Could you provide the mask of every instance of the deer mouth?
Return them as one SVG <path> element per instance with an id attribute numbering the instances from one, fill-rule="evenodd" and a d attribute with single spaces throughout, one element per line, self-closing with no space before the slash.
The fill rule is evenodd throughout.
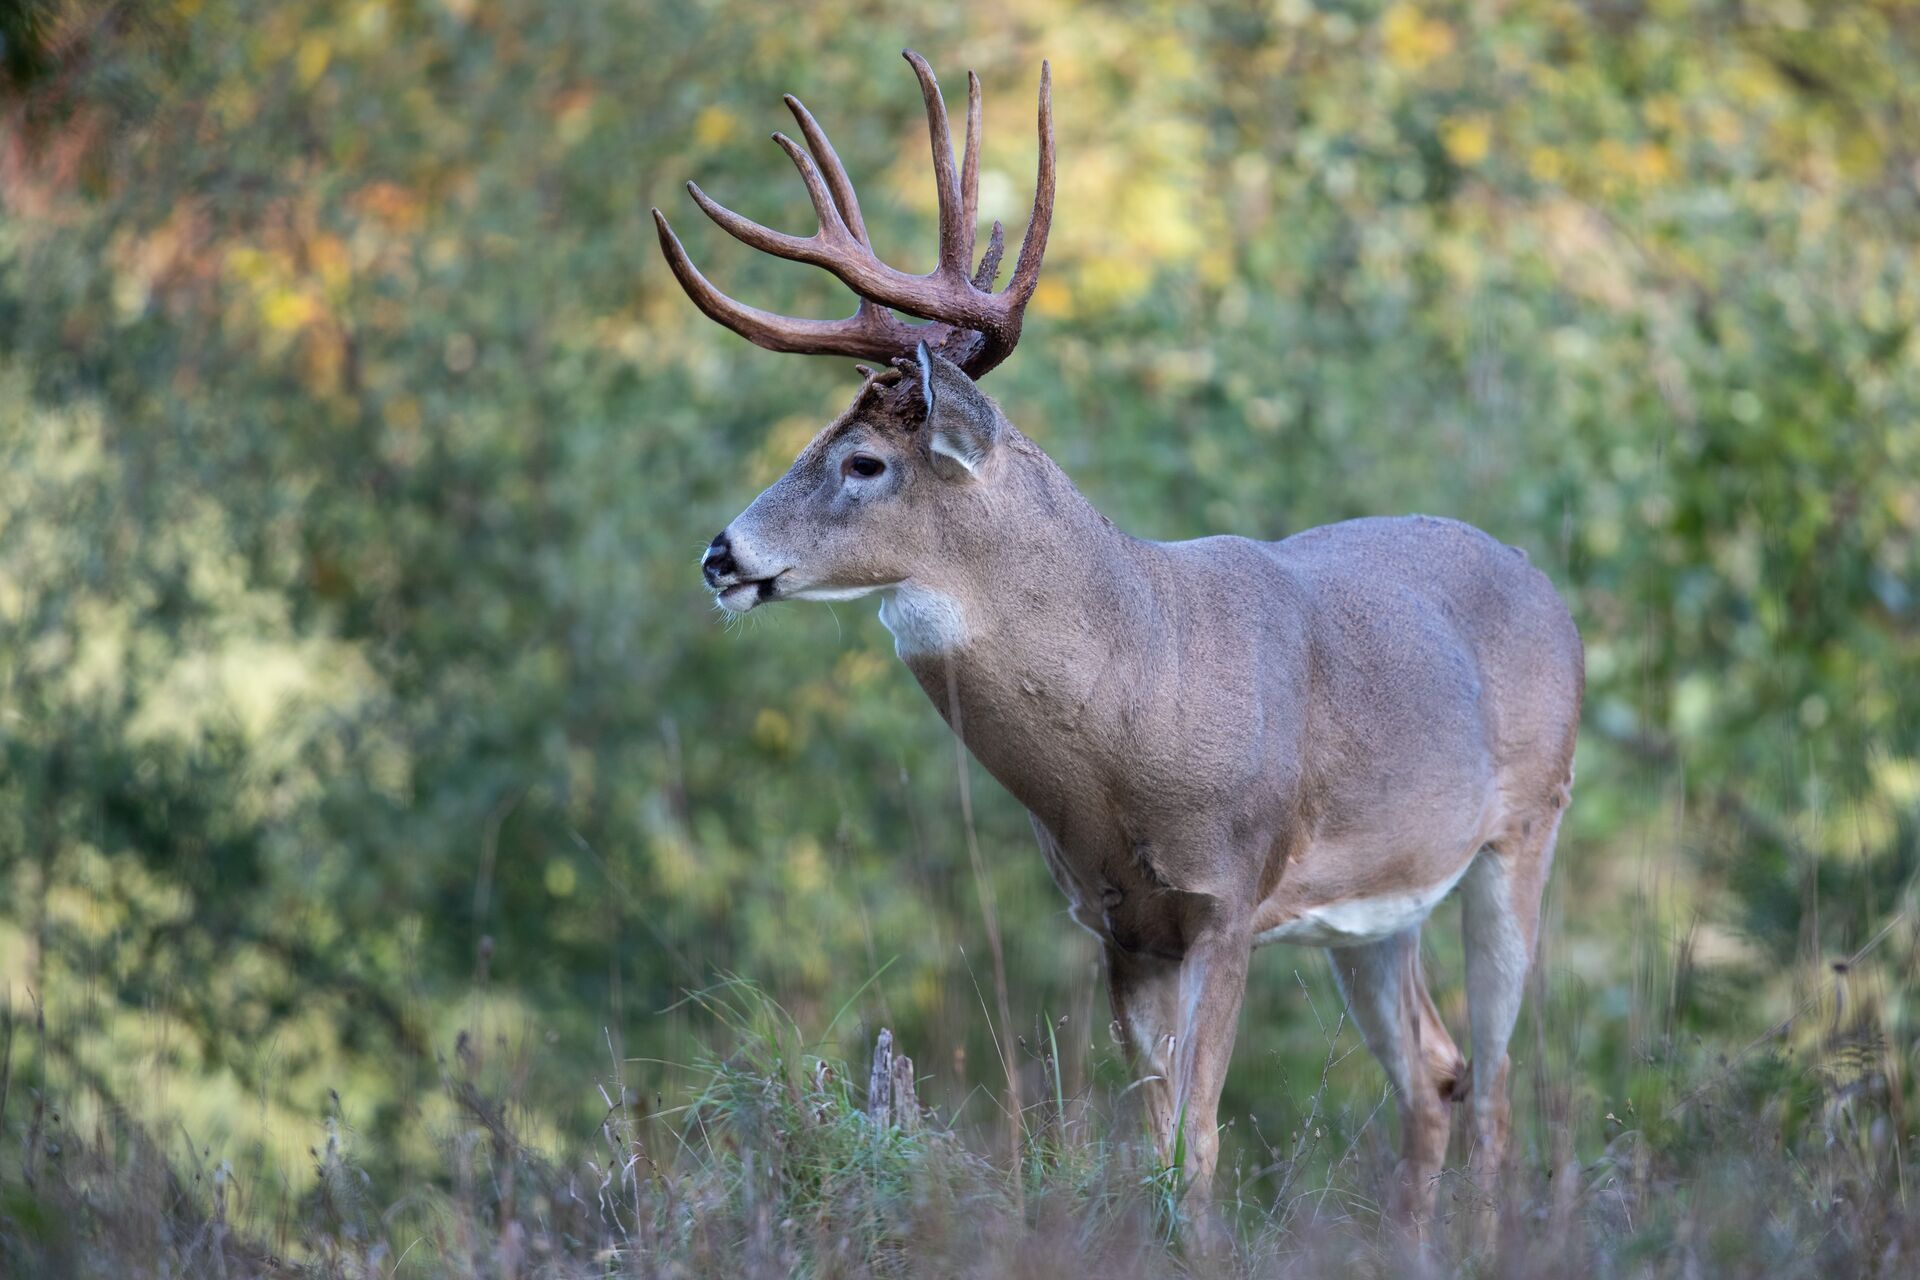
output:
<path id="1" fill-rule="evenodd" d="M 715 594 L 716 602 L 726 611 L 732 613 L 743 613 L 758 605 L 775 598 L 776 584 L 786 571 L 763 578 L 743 579 L 718 590 Z"/>

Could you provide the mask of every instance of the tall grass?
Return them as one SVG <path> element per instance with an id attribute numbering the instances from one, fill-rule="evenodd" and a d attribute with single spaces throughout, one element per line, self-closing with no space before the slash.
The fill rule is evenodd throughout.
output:
<path id="1" fill-rule="evenodd" d="M 1338 1016 L 1323 1019 L 1328 1056 L 1292 1133 L 1261 1167 L 1223 1171 L 1217 1217 L 1197 1223 L 1179 1201 L 1180 1169 L 1156 1166 L 1125 1092 L 1099 1096 L 1063 1058 L 1057 1020 L 1020 1039 L 1044 1068 L 1045 1094 L 1017 1117 L 1018 1155 L 993 1145 L 999 1117 L 965 1133 L 920 1105 L 915 1070 L 884 1032 L 872 1066 L 827 1057 L 774 1001 L 749 983 L 731 979 L 687 997 L 712 1020 L 711 1044 L 682 1100 L 646 1100 L 624 1082 L 620 1061 L 593 1087 L 607 1108 L 600 1125 L 544 1150 L 527 1140 L 514 1080 L 464 1035 L 440 1065 L 447 1112 L 437 1169 L 414 1186 L 377 1185 L 361 1168 L 359 1134 L 336 1097 L 318 1126 L 306 1186 L 260 1186 L 201 1147 L 62 1075 L 43 1020 L 8 1019 L 0 1029 L 0 1275 L 392 1277 L 913 1275 L 1146 1277 L 1167 1275 L 1818 1276 L 1910 1275 L 1920 1258 L 1920 1219 L 1907 1202 L 1915 1169 L 1894 1050 L 1861 992 L 1826 1006 L 1824 1030 L 1704 1059 L 1655 1103 L 1612 1120 L 1606 1145 L 1575 1159 L 1554 1108 L 1526 1094 L 1555 1087 L 1536 1073 L 1519 1091 L 1520 1151 L 1505 1204 L 1484 1205 L 1464 1177 L 1443 1176 L 1438 1220 L 1419 1246 L 1383 1226 L 1376 1206 L 1391 1163 L 1383 1104 L 1353 1115 L 1327 1088 L 1354 1046 Z"/>

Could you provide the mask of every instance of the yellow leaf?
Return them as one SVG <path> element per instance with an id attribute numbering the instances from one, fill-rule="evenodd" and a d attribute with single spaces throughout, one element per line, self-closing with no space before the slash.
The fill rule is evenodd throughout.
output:
<path id="1" fill-rule="evenodd" d="M 422 422 L 423 416 L 419 401 L 411 396 L 402 396 L 395 399 L 387 408 L 386 417 L 389 425 L 399 431 L 408 432 L 418 429 Z"/>
<path id="2" fill-rule="evenodd" d="M 1411 3 L 1394 4 L 1383 16 L 1381 26 L 1383 49 L 1390 64 L 1400 70 L 1417 71 L 1452 52 L 1455 45 L 1454 32 L 1444 21 L 1429 17 Z"/>
<path id="3" fill-rule="evenodd" d="M 1678 98 L 1671 94 L 1661 94 L 1650 98 L 1643 108 L 1644 117 L 1651 126 L 1671 132 L 1680 132 L 1686 128 L 1686 118 L 1684 106 Z"/>
<path id="4" fill-rule="evenodd" d="M 753 730 L 754 742 L 772 752 L 784 754 L 791 746 L 793 734 L 791 722 L 779 711 L 770 707 L 761 709 L 756 718 Z"/>
<path id="5" fill-rule="evenodd" d="M 287 289 L 277 289 L 268 293 L 262 301 L 261 310 L 262 318 L 270 329 L 282 332 L 294 332 L 303 328 L 317 317 L 319 309 L 315 301 L 304 293 Z"/>
<path id="6" fill-rule="evenodd" d="M 327 38 L 312 34 L 301 43 L 295 58 L 295 66 L 297 81 L 302 88 L 309 88 L 323 76 L 331 59 L 331 48 Z"/>
<path id="7" fill-rule="evenodd" d="M 695 140 L 701 147 L 715 147 L 728 141 L 739 133 L 739 120 L 733 113 L 723 106 L 715 104 L 705 107 L 696 117 L 693 130 Z"/>
<path id="8" fill-rule="evenodd" d="M 573 89 L 559 95 L 553 105 L 557 133 L 563 145 L 570 147 L 576 145 L 588 135 L 592 127 L 595 96 L 591 90 Z"/>
<path id="9" fill-rule="evenodd" d="M 351 273 L 351 257 L 347 244 L 339 237 L 322 231 L 313 236 L 307 247 L 313 272 L 329 289 L 338 290 L 349 281 Z"/>
<path id="10" fill-rule="evenodd" d="M 787 847 L 786 870 L 791 888 L 799 894 L 810 895 L 819 892 L 826 882 L 825 867 L 821 849 L 811 837 L 801 836 L 791 841 Z"/>
<path id="11" fill-rule="evenodd" d="M 1031 303 L 1038 314 L 1051 317 L 1067 316 L 1073 312 L 1073 299 L 1071 290 L 1057 279 L 1043 277 L 1035 288 Z"/>
<path id="12" fill-rule="evenodd" d="M 1488 156 L 1491 144 L 1491 128 L 1486 116 L 1474 115 L 1444 119 L 1438 127 L 1441 141 L 1448 154 L 1455 163 L 1465 167 L 1477 165 Z"/>
<path id="13" fill-rule="evenodd" d="M 1877 788 L 1890 803 L 1901 808 L 1911 807 L 1916 801 L 1920 801 L 1920 762 L 1913 759 L 1898 759 L 1882 758 L 1874 763 L 1872 770 Z"/>

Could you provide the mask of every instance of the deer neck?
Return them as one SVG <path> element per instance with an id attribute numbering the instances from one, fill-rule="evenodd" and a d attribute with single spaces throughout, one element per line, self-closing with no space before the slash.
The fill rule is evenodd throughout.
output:
<path id="1" fill-rule="evenodd" d="M 1011 461 L 1022 469 L 1017 482 L 982 495 L 987 508 L 960 538 L 939 578 L 910 579 L 888 593 L 880 616 L 895 636 L 897 650 L 935 706 L 984 765 L 1019 796 L 1043 775 L 1042 765 L 1107 730 L 1125 698 L 1116 696 L 1153 663 L 1162 612 L 1149 565 L 1152 545 L 1127 536 L 1100 514 L 1045 455 L 1030 445 Z"/>

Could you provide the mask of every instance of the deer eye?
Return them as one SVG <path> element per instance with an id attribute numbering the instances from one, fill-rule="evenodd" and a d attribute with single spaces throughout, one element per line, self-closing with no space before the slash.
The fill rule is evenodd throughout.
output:
<path id="1" fill-rule="evenodd" d="M 846 474 L 867 478 L 878 476 L 884 472 L 885 464 L 878 458 L 865 454 L 853 454 L 846 461 L 843 468 Z"/>

